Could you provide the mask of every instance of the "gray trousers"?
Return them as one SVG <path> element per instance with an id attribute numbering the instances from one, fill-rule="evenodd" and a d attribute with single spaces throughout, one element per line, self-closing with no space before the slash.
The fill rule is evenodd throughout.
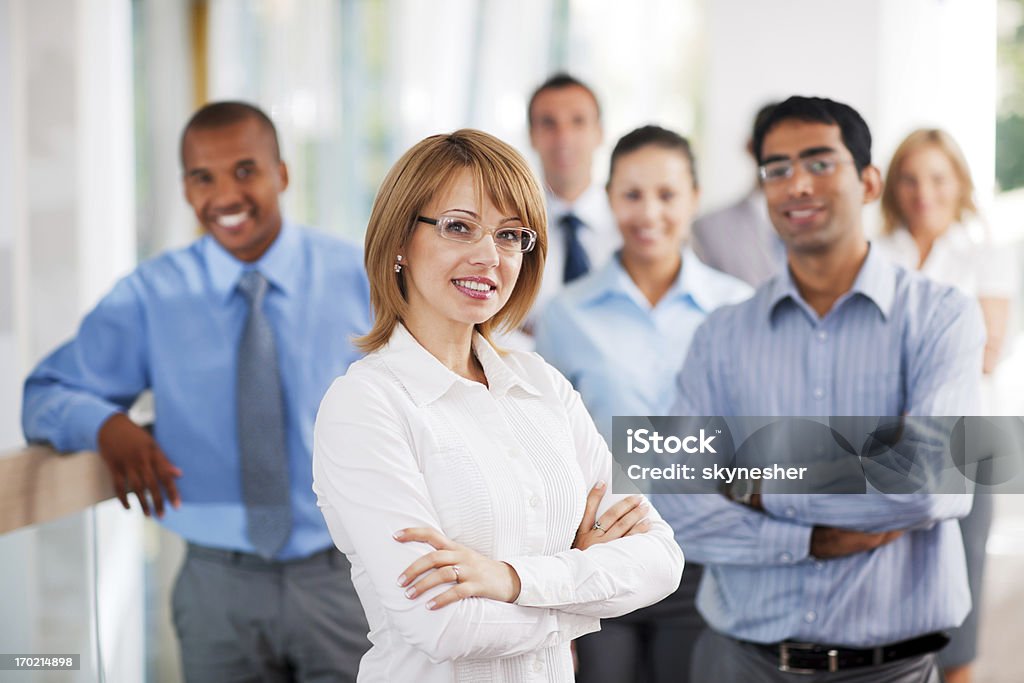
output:
<path id="1" fill-rule="evenodd" d="M 695 598 L 702 574 L 702 565 L 690 563 L 685 567 L 679 589 L 660 602 L 615 619 L 601 620 L 601 631 L 586 635 L 576 640 L 579 668 L 576 683 L 687 683 L 694 642 L 706 626 L 695 605 Z"/>
<path id="2" fill-rule="evenodd" d="M 812 674 L 785 673 L 778 670 L 776 659 L 756 646 L 738 641 L 715 632 L 707 628 L 696 643 L 692 663 L 690 681 L 696 683 L 942 683 L 933 653 L 876 666 L 854 668 L 833 673 L 819 672 Z"/>
<path id="3" fill-rule="evenodd" d="M 269 562 L 252 555 L 212 549 L 189 544 L 187 555 L 177 579 L 172 596 L 173 616 L 181 648 L 184 677 L 188 683 L 240 683 L 275 682 L 330 683 L 355 682 L 360 658 L 369 647 L 367 621 L 350 579 L 350 566 L 346 558 L 333 547 L 304 559 L 287 562 Z"/>
<path id="4" fill-rule="evenodd" d="M 986 545 L 994 515 L 994 501 L 993 494 L 979 490 L 975 492 L 973 507 L 969 515 L 959 521 L 963 539 L 967 564 L 967 572 L 972 602 L 972 608 L 961 626 L 949 632 L 952 641 L 938 655 L 939 665 L 944 668 L 966 665 L 976 659 L 979 627 L 979 613 L 982 607 L 982 586 L 986 556 Z"/>

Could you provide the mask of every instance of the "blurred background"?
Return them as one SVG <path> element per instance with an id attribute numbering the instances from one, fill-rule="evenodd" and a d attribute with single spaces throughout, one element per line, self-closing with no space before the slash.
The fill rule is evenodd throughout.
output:
<path id="1" fill-rule="evenodd" d="M 848 102 L 864 115 L 873 131 L 875 160 L 882 168 L 905 134 L 921 126 L 945 127 L 963 146 L 996 240 L 1020 257 L 1024 214 L 1024 103 L 1024 0 L 632 0 L 89 0 L 0 0 L 0 451 L 16 455 L 24 443 L 19 426 L 21 381 L 37 360 L 71 335 L 83 313 L 138 261 L 196 238 L 196 222 L 182 196 L 178 151 L 180 130 L 193 110 L 208 100 L 247 99 L 267 110 L 278 125 L 292 180 L 284 202 L 290 218 L 360 241 L 378 182 L 403 150 L 426 135 L 467 126 L 484 129 L 512 143 L 536 163 L 528 142 L 525 105 L 533 88 L 555 71 L 566 69 L 593 87 L 602 103 L 606 140 L 594 171 L 603 180 L 611 146 L 620 135 L 644 123 L 657 123 L 689 136 L 695 145 L 704 209 L 719 208 L 749 191 L 756 173 L 745 147 L 753 114 L 764 103 L 794 94 L 821 95 Z M 0 674 L 1 681 L 179 681 L 177 653 L 168 613 L 168 590 L 182 553 L 178 539 L 110 500 L 56 521 L 0 530 L 0 652 L 81 653 L 81 672 Z M 1024 502 L 1000 495 L 991 539 L 978 681 L 1024 681 L 1014 648 L 1024 624 Z M 1013 334 L 999 380 L 1007 413 L 1021 415 L 1024 372 L 1018 297 Z M 45 509 L 69 493 L 57 487 L 32 504 Z M 868 225 L 878 226 L 878 206 L 866 208 Z"/>

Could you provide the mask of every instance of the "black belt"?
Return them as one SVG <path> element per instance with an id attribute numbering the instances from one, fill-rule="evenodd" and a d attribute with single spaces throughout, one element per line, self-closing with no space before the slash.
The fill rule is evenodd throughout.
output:
<path id="1" fill-rule="evenodd" d="M 846 647 L 789 641 L 773 644 L 750 643 L 757 647 L 772 654 L 778 661 L 778 670 L 785 672 L 803 674 L 810 674 L 822 671 L 832 672 L 859 667 L 875 666 L 911 657 L 927 654 L 942 649 L 949 641 L 949 636 L 940 632 L 934 632 L 912 639 L 874 648 L 864 649 L 854 649 Z"/>

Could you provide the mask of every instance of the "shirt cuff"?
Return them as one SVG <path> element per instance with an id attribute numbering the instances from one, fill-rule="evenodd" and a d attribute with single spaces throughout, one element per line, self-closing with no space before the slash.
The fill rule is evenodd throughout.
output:
<path id="1" fill-rule="evenodd" d="M 555 556 L 526 556 L 503 560 L 516 571 L 520 579 L 521 589 L 515 604 L 530 607 L 557 607 L 576 603 L 576 590 L 574 578 L 568 564 Z"/>
<path id="2" fill-rule="evenodd" d="M 785 496 L 764 495 L 761 500 L 766 514 L 761 533 L 766 550 L 769 554 L 767 561 L 784 565 L 799 562 L 809 557 L 812 527 L 801 523 L 785 521 L 798 515 L 798 506 L 786 503 Z"/>
<path id="3" fill-rule="evenodd" d="M 118 407 L 101 399 L 89 396 L 79 396 L 66 408 L 65 423 L 62 430 L 64 439 L 62 444 L 54 444 L 60 451 L 98 450 L 98 432 L 100 428 L 113 414 L 120 412 Z"/>
<path id="4" fill-rule="evenodd" d="M 600 619 L 596 617 L 580 615 L 566 612 L 556 611 L 561 642 L 567 642 L 587 634 L 599 631 L 601 630 Z"/>

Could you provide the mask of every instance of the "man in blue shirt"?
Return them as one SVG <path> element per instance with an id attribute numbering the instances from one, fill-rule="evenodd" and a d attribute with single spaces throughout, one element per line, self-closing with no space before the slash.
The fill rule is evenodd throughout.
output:
<path id="1" fill-rule="evenodd" d="M 882 178 L 870 161 L 870 133 L 863 119 L 851 107 L 825 99 L 794 97 L 780 104 L 756 130 L 755 144 L 770 217 L 787 250 L 788 270 L 762 286 L 749 301 L 714 312 L 697 332 L 679 379 L 680 401 L 674 412 L 685 415 L 793 416 L 860 415 L 970 415 L 978 395 L 984 334 L 980 311 L 968 297 L 891 264 L 874 252 L 864 236 L 860 211 L 881 194 Z M 689 557 L 707 565 L 697 604 L 710 627 L 695 647 L 694 681 L 791 681 L 795 670 L 816 674 L 812 680 L 938 682 L 933 653 L 946 642 L 940 632 L 961 623 L 970 606 L 962 544 L 956 520 L 970 511 L 971 495 L 881 494 L 751 495 L 749 491 L 730 500 L 717 494 L 660 496 L 656 502 Z"/>
<path id="2" fill-rule="evenodd" d="M 185 194 L 207 234 L 191 245 L 146 261 L 116 285 L 84 319 L 76 336 L 43 361 L 25 382 L 23 429 L 30 442 L 49 442 L 61 451 L 98 450 L 110 471 L 119 500 L 128 509 L 127 492 L 135 492 L 141 508 L 187 539 L 189 551 L 173 592 L 174 613 L 187 681 L 274 680 L 354 681 L 359 659 L 368 646 L 366 621 L 350 580 L 348 562 L 333 546 L 311 488 L 312 430 L 319 402 L 328 385 L 358 356 L 349 339 L 369 330 L 368 287 L 358 247 L 284 221 L 278 199 L 289 183 L 273 124 L 261 110 L 241 102 L 219 102 L 202 107 L 186 125 L 181 144 Z M 156 415 L 152 436 L 124 414 L 139 394 L 152 389 Z"/>

